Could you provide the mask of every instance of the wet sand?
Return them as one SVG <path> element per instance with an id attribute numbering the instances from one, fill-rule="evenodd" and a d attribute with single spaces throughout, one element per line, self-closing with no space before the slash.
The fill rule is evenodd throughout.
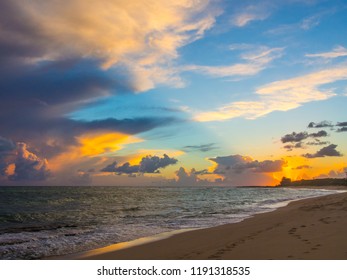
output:
<path id="1" fill-rule="evenodd" d="M 288 205 L 272 212 L 260 214 L 238 223 L 180 233 L 167 238 L 130 247 L 123 243 L 124 248 L 119 250 L 119 246 L 103 248 L 75 256 L 74 259 L 98 259 L 105 260 L 109 259 L 144 260 L 152 259 L 163 260 L 176 259 L 230 259 L 243 260 L 252 259 L 256 260 L 279 259 L 318 259 L 322 260 L 333 259 L 347 259 L 347 193 L 340 193 L 331 195 L 292 202 Z"/>

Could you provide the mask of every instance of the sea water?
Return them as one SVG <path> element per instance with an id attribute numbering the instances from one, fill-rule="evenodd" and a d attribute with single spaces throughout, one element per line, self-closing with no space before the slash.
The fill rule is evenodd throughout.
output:
<path id="1" fill-rule="evenodd" d="M 286 204 L 290 201 L 329 194 L 336 191 L 308 189 L 271 188 L 199 187 L 0 187 L 0 259 L 37 259 L 79 252 L 160 233 L 181 229 L 204 228 L 240 221 L 257 213 L 271 211 Z"/>

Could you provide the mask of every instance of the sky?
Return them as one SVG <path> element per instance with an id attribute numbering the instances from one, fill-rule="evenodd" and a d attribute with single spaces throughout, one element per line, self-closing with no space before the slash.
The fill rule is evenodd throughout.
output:
<path id="1" fill-rule="evenodd" d="M 255 1 L 197 0 L 156 1 L 152 0 L 46 1 L 2 0 L 0 7 L 0 185 L 35 185 L 186 186 L 226 186 L 277 185 L 284 176 L 296 180 L 331 177 L 344 179 L 347 169 L 347 35 L 347 2 L 343 0 L 259 0 Z"/>

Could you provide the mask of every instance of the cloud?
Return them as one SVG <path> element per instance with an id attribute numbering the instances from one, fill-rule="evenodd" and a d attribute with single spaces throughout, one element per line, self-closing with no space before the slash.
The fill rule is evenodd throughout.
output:
<path id="1" fill-rule="evenodd" d="M 282 24 L 278 26 L 275 28 L 271 29 L 266 32 L 267 34 L 276 35 L 280 35 L 284 34 L 286 35 L 291 33 L 303 31 L 307 31 L 319 25 L 324 18 L 325 17 L 333 15 L 337 10 L 337 9 L 338 8 L 334 7 L 332 8 L 323 10 L 323 11 L 310 16 L 306 17 L 302 19 L 298 22 L 287 24 Z M 297 1 L 300 2 L 304 2 L 302 1 Z M 308 3 L 306 4 L 310 4 L 312 3 Z"/>
<path id="2" fill-rule="evenodd" d="M 331 143 L 327 141 L 320 141 L 317 139 L 316 138 L 314 142 L 307 142 L 304 144 L 313 146 L 322 145 L 326 145 Z"/>
<path id="3" fill-rule="evenodd" d="M 304 30 L 309 30 L 319 25 L 321 20 L 322 15 L 318 14 L 316 15 L 315 15 L 305 18 L 300 22 L 299 27 Z"/>
<path id="4" fill-rule="evenodd" d="M 337 170 L 331 170 L 326 174 L 321 174 L 318 176 L 314 178 L 316 179 L 333 178 L 346 178 L 347 167 L 343 168 L 341 168 Z"/>
<path id="5" fill-rule="evenodd" d="M 26 143 L 20 142 L 15 144 L 11 140 L 1 137 L 0 138 L 0 174 L 3 180 L 18 181 L 42 181 L 47 179 L 51 174 L 48 167 L 48 163 L 46 159 L 43 159 L 28 150 Z"/>
<path id="6" fill-rule="evenodd" d="M 185 169 L 186 168 L 180 167 L 175 173 L 177 177 L 177 184 L 185 186 L 191 186 L 196 185 L 197 181 L 198 183 L 198 178 L 195 172 L 195 169 L 192 169 L 190 173 L 187 173 Z"/>
<path id="7" fill-rule="evenodd" d="M 194 169 L 194 174 L 199 175 L 205 175 L 214 174 L 210 172 L 206 169 L 200 170 L 198 170 L 198 171 Z"/>
<path id="8" fill-rule="evenodd" d="M 299 143 L 292 144 L 288 144 L 283 147 L 284 148 L 288 150 L 286 151 L 292 151 L 293 149 L 300 148 L 304 148 L 302 142 L 297 142 Z"/>
<path id="9" fill-rule="evenodd" d="M 339 122 L 335 125 L 338 127 L 341 127 L 337 129 L 336 132 L 346 132 L 347 130 L 347 122 Z"/>
<path id="10" fill-rule="evenodd" d="M 339 157 L 343 156 L 340 152 L 336 150 L 337 145 L 333 144 L 330 145 L 325 147 L 324 147 L 315 153 L 313 154 L 308 153 L 303 155 L 303 157 L 310 158 L 328 157 Z"/>
<path id="11" fill-rule="evenodd" d="M 188 145 L 183 147 L 183 150 L 186 151 L 195 151 L 206 152 L 217 149 L 217 146 L 216 148 L 215 143 L 208 143 L 210 144 L 193 145 Z"/>
<path id="12" fill-rule="evenodd" d="M 330 52 L 321 53 L 309 54 L 304 55 L 307 57 L 320 58 L 329 59 L 333 59 L 335 58 L 347 56 L 347 49 L 342 46 L 337 46 Z"/>
<path id="13" fill-rule="evenodd" d="M 219 165 L 225 166 L 226 168 L 230 168 L 230 167 L 240 163 L 251 162 L 252 160 L 252 158 L 247 156 L 235 155 L 232 155 L 228 156 L 219 156 L 215 158 L 210 158 L 208 159 L 218 164 Z"/>
<path id="14" fill-rule="evenodd" d="M 338 122 L 336 125 L 336 126 L 343 127 L 347 126 L 347 122 Z"/>
<path id="15" fill-rule="evenodd" d="M 312 122 L 309 123 L 308 128 L 320 128 L 329 127 L 333 127 L 332 123 L 328 121 L 322 121 L 318 123 Z"/>
<path id="16" fill-rule="evenodd" d="M 80 186 L 91 185 L 92 181 L 92 178 L 89 172 L 78 171 L 75 175 L 70 177 L 69 181 L 74 185 Z"/>
<path id="17" fill-rule="evenodd" d="M 220 12 L 214 3 L 204 0 L 194 3 L 189 0 L 179 0 L 172 3 L 151 0 L 147 1 L 94 1 L 87 3 L 81 0 L 73 0 L 62 5 L 56 1 L 41 1 L 35 0 L 24 3 L 18 0 L 9 1 L 5 0 L 0 2 L 0 86 L 0 119 L 2 135 L 16 142 L 25 142 L 35 154 L 43 155 L 60 168 L 61 164 L 57 164 L 58 159 L 65 159 L 69 154 L 84 161 L 79 153 L 86 143 L 81 144 L 81 140 L 96 140 L 91 138 L 85 139 L 85 135 L 109 135 L 113 133 L 132 135 L 175 123 L 178 119 L 154 116 L 122 119 L 112 118 L 93 120 L 70 119 L 71 114 L 82 108 L 94 105 L 99 99 L 121 94 L 131 94 L 153 88 L 158 84 L 183 85 L 172 62 L 178 58 L 178 49 L 202 37 L 205 31 L 212 27 L 216 17 Z M 110 150 L 112 143 L 108 143 L 99 150 L 104 153 Z M 83 152 L 86 157 L 95 156 L 96 149 L 89 149 L 88 153 Z M 1 165 L 1 173 L 5 173 L 7 167 Z"/>
<path id="18" fill-rule="evenodd" d="M 322 137 L 327 137 L 328 135 L 328 133 L 326 131 L 322 130 L 320 131 L 316 132 L 318 133 L 313 133 L 309 134 L 309 137 L 317 138 Z"/>
<path id="19" fill-rule="evenodd" d="M 264 20 L 269 17 L 270 13 L 269 8 L 264 2 L 259 5 L 251 5 L 238 9 L 240 10 L 231 16 L 230 23 L 234 26 L 239 27 L 243 27 L 249 24 L 254 21 L 257 21 Z"/>
<path id="20" fill-rule="evenodd" d="M 58 59 L 69 56 L 90 57 L 95 57 L 101 60 L 105 68 L 121 62 L 125 63 L 130 60 L 134 60 L 143 65 L 153 64 L 161 60 L 177 56 L 177 48 L 202 36 L 205 30 L 209 29 L 214 24 L 214 17 L 221 12 L 212 6 L 207 0 L 197 1 L 182 0 L 171 2 L 166 2 L 150 0 L 145 2 L 141 1 L 123 1 L 111 2 L 103 0 L 86 4 L 81 0 L 73 0 L 63 5 L 57 2 L 50 1 L 42 5 L 41 1 L 36 0 L 24 3 L 17 0 L 3 1 L 1 17 L 3 18 L 2 23 L 7 25 L 6 32 L 2 33 L 2 39 L 7 37 L 8 45 L 18 45 L 28 51 L 24 52 L 27 56 L 31 53 L 31 59 L 37 60 Z M 17 17 L 12 17 L 8 15 L 16 13 Z"/>
<path id="21" fill-rule="evenodd" d="M 291 134 L 287 134 L 281 138 L 281 142 L 283 143 L 292 142 L 300 142 L 310 137 L 313 138 L 327 137 L 328 135 L 328 133 L 326 131 L 322 130 L 315 133 L 308 134 L 307 132 L 298 132 L 300 133 L 292 132 Z"/>
<path id="22" fill-rule="evenodd" d="M 258 88 L 256 91 L 255 101 L 242 101 L 234 102 L 213 111 L 195 113 L 194 120 L 201 122 L 216 121 L 222 121 L 234 118 L 241 117 L 248 119 L 255 119 L 275 111 L 286 111 L 297 108 L 305 103 L 324 100 L 328 99 L 336 95 L 331 89 L 320 89 L 321 86 L 330 84 L 336 81 L 343 80 L 347 80 L 347 67 L 335 67 L 290 79 L 273 82 Z"/>
<path id="23" fill-rule="evenodd" d="M 335 125 L 334 125 L 329 121 L 324 121 L 317 123 L 311 122 L 309 123 L 308 128 L 316 128 L 329 127 L 333 128 L 334 126 L 337 127 L 341 127 L 337 129 L 336 132 L 342 132 L 347 131 L 346 125 L 347 127 L 347 122 L 339 122 Z"/>
<path id="24" fill-rule="evenodd" d="M 0 154 L 1 154 L 14 150 L 16 146 L 10 139 L 6 139 L 6 138 L 0 136 Z"/>
<path id="25" fill-rule="evenodd" d="M 292 168 L 292 170 L 296 170 L 309 169 L 312 167 L 308 165 L 301 165 L 299 166 L 298 166 L 294 168 Z"/>
<path id="26" fill-rule="evenodd" d="M 178 160 L 174 158 L 170 158 L 168 155 L 164 154 L 162 158 L 155 156 L 150 156 L 150 155 L 143 157 L 138 165 L 131 165 L 128 161 L 119 167 L 116 161 L 115 161 L 101 170 L 101 172 L 112 172 L 120 174 L 146 173 L 160 173 L 159 169 L 167 167 L 167 166 L 176 164 Z"/>
<path id="27" fill-rule="evenodd" d="M 276 160 L 274 161 L 270 160 L 266 160 L 262 161 L 254 160 L 248 156 L 234 155 L 229 156 L 212 158 L 208 159 L 215 162 L 218 164 L 214 172 L 218 174 L 222 174 L 229 170 L 232 170 L 237 173 L 241 173 L 248 170 L 257 173 L 268 173 L 277 172 L 281 171 L 283 166 L 286 164 L 284 160 Z"/>
<path id="28" fill-rule="evenodd" d="M 341 127 L 343 128 L 339 128 L 336 132 L 347 132 L 347 127 Z"/>
<path id="29" fill-rule="evenodd" d="M 260 46 L 257 50 L 251 52 L 243 53 L 240 58 L 246 63 L 239 63 L 231 65 L 208 66 L 196 65 L 189 65 L 182 67 L 182 71 L 189 71 L 196 72 L 212 77 L 223 78 L 227 77 L 244 76 L 249 76 L 257 74 L 263 70 L 274 60 L 281 57 L 283 52 L 283 48 L 269 48 L 264 46 Z"/>
<path id="30" fill-rule="evenodd" d="M 287 134 L 281 138 L 282 143 L 293 142 L 301 142 L 303 140 L 307 139 L 309 136 L 307 132 L 299 132 L 301 133 L 292 132 L 291 134 Z"/>
<path id="31" fill-rule="evenodd" d="M 94 120 L 76 120 L 68 117 L 71 112 L 93 104 L 98 98 L 107 96 L 111 94 L 125 94 L 131 91 L 131 85 L 126 83 L 115 71 L 104 71 L 97 68 L 96 61 L 72 59 L 71 60 L 47 62 L 35 66 L 19 64 L 12 68 L 7 69 L 6 65 L 0 64 L 0 82 L 2 90 L 0 92 L 0 119 L 2 135 L 12 139 L 17 142 L 24 141 L 49 158 L 64 151 L 68 147 L 79 143 L 75 140 L 84 133 L 117 132 L 128 134 L 135 134 L 151 130 L 158 127 L 169 125 L 177 121 L 172 117 L 148 117 L 119 119 L 113 118 Z"/>
<path id="32" fill-rule="evenodd" d="M 178 49 L 183 46 L 202 37 L 205 31 L 211 28 L 215 24 L 215 19 L 221 12 L 216 3 L 208 0 L 197 1 L 185 0 L 179 0 L 170 2 L 150 0 L 145 2 L 140 0 L 111 2 L 106 0 L 95 1 L 87 4 L 81 0 L 73 0 L 63 5 L 54 1 L 48 1 L 44 5 L 38 0 L 23 3 L 19 0 L 6 0 L 1 3 L 0 24 L 2 31 L 0 35 L 0 47 L 7 60 L 24 62 L 32 65 L 54 61 L 60 61 L 69 58 L 79 58 L 95 60 L 100 67 L 105 70 L 112 68 L 126 74 L 125 79 L 130 80 L 134 89 L 141 92 L 153 88 L 158 84 L 167 84 L 173 86 L 182 86 L 182 81 L 174 69 L 170 69 L 171 62 L 178 58 Z M 16 17 L 8 16 L 16 13 Z"/>
<path id="33" fill-rule="evenodd" d="M 13 160 L 9 159 L 14 156 L 14 152 L 16 148 L 16 147 L 15 143 L 11 140 L 0 136 L 0 178 L 1 180 L 1 176 L 5 176 L 6 174 L 6 170 Z"/>
<path id="34" fill-rule="evenodd" d="M 224 184 L 236 186 L 241 186 L 268 185 L 272 185 L 276 183 L 272 176 L 272 173 L 280 172 L 287 164 L 287 162 L 283 160 L 266 160 L 262 161 L 254 160 L 249 156 L 235 155 L 231 155 L 229 156 L 221 156 L 213 158 L 209 158 L 209 160 L 217 164 L 212 171 L 213 173 L 218 174 L 224 177 Z"/>
<path id="35" fill-rule="evenodd" d="M 168 181 L 169 185 L 182 186 L 214 186 L 220 184 L 224 182 L 222 178 L 217 178 L 211 181 L 206 179 L 202 179 L 197 175 L 205 175 L 212 174 L 206 170 L 197 171 L 193 168 L 192 168 L 189 173 L 184 167 L 180 167 L 175 173 L 175 174 L 177 178 L 176 180 L 174 179 L 169 182 Z"/>
<path id="36" fill-rule="evenodd" d="M 122 149 L 126 145 L 142 142 L 143 140 L 139 138 L 127 134 L 119 133 L 107 133 L 103 133 L 95 134 L 84 134 L 78 137 L 77 140 L 79 144 L 79 152 L 81 156 L 103 156 L 117 151 Z"/>

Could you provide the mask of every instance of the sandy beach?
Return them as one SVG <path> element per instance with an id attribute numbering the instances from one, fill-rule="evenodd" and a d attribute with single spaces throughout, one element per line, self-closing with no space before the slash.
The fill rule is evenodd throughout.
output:
<path id="1" fill-rule="evenodd" d="M 319 259 L 323 260 L 330 259 L 347 259 L 347 193 L 340 193 L 331 195 L 292 202 L 288 205 L 271 212 L 260 214 L 238 223 L 180 233 L 167 238 L 143 244 L 138 244 L 121 250 L 119 246 L 103 248 L 75 256 L 78 259 L 124 259 L 129 260 L 160 259 L 246 259 L 262 260 L 273 259 Z M 128 246 L 122 243 L 121 247 Z"/>

